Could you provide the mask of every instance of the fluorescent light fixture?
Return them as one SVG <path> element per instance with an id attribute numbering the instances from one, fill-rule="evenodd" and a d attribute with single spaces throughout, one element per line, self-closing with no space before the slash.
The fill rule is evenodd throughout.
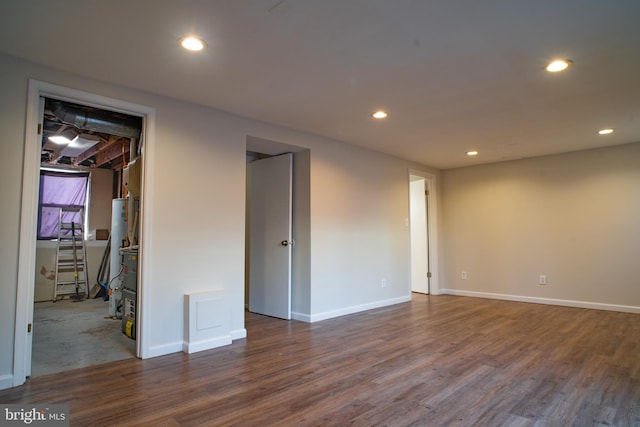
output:
<path id="1" fill-rule="evenodd" d="M 378 119 L 383 119 L 388 117 L 388 113 L 382 110 L 378 110 L 372 114 L 372 117 Z"/>
<path id="2" fill-rule="evenodd" d="M 602 135 L 606 135 L 614 133 L 614 129 L 612 128 L 605 128 L 598 130 L 598 134 Z"/>
<path id="3" fill-rule="evenodd" d="M 61 145 L 67 145 L 72 142 L 66 137 L 62 135 L 54 135 L 49 137 L 48 136 L 48 140 L 56 144 Z"/>
<path id="4" fill-rule="evenodd" d="M 95 145 L 100 142 L 100 138 L 98 136 L 89 134 L 83 134 L 76 136 L 62 152 L 61 155 L 71 157 L 76 157 L 87 150 Z"/>
<path id="5" fill-rule="evenodd" d="M 197 37 L 192 36 L 188 36 L 180 40 L 181 46 L 186 49 L 192 51 L 200 51 L 204 49 L 206 45 L 204 41 Z"/>
<path id="6" fill-rule="evenodd" d="M 469 156 L 475 156 L 479 154 L 480 153 L 476 150 L 471 150 L 466 152 L 466 154 Z"/>
<path id="7" fill-rule="evenodd" d="M 546 70 L 550 72 L 558 72 L 566 70 L 569 66 L 571 66 L 573 61 L 572 61 L 568 59 L 556 59 L 551 62 L 547 65 Z"/>

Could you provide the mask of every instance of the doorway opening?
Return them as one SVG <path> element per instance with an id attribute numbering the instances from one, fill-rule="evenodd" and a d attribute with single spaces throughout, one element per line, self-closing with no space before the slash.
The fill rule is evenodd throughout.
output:
<path id="1" fill-rule="evenodd" d="M 245 305 L 248 311 L 285 319 L 308 320 L 310 309 L 310 200 L 309 196 L 310 182 L 310 151 L 304 148 L 248 136 L 247 141 L 247 166 L 245 256 Z"/>
<path id="2" fill-rule="evenodd" d="M 142 275 L 138 273 L 142 253 L 143 174 L 142 159 L 146 149 L 145 131 L 151 129 L 149 119 L 154 110 L 132 104 L 32 80 L 29 84 L 29 93 L 23 179 L 22 218 L 27 219 L 21 223 L 14 364 L 14 385 L 21 385 L 27 378 L 141 355 L 141 327 Z M 66 184 L 64 180 L 73 175 L 87 176 L 83 195 L 69 205 L 61 202 Z M 128 222 L 115 227 L 112 220 L 121 216 Z M 58 180 L 45 186 L 44 176 L 53 176 Z"/>
<path id="3" fill-rule="evenodd" d="M 410 239 L 411 255 L 411 276 L 411 291 L 426 294 L 438 294 L 437 267 L 437 220 L 435 176 L 427 173 L 411 170 L 409 176 Z"/>

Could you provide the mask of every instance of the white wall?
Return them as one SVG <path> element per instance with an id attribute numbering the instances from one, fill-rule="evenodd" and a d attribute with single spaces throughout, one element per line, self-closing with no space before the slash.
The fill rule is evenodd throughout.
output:
<path id="1" fill-rule="evenodd" d="M 6 207 L 0 211 L 0 321 L 0 385 L 4 385 L 12 370 L 17 274 L 22 166 L 16 159 L 22 159 L 28 78 L 36 79 L 156 109 L 156 121 L 152 183 L 153 192 L 143 201 L 150 214 L 149 234 L 143 243 L 149 275 L 145 276 L 149 331 L 143 355 L 152 356 L 182 350 L 183 330 L 183 294 L 224 287 L 231 307 L 231 329 L 240 337 L 244 330 L 244 242 L 246 137 L 250 135 L 310 149 L 310 196 L 311 240 L 310 321 L 409 298 L 409 236 L 405 221 L 408 216 L 408 169 L 422 166 L 312 135 L 131 89 L 106 84 L 0 55 L 0 125 L 3 129 L 3 155 L 0 160 L 3 178 L 0 182 L 0 197 Z M 388 280 L 385 289 L 380 286 L 381 276 Z"/>
<path id="2" fill-rule="evenodd" d="M 446 171 L 442 175 L 442 193 L 444 233 L 445 287 L 460 294 L 529 297 L 542 302 L 584 302 L 593 307 L 623 309 L 640 311 L 640 262 L 640 143 Z M 548 283 L 545 287 L 537 283 L 541 274 L 547 275 Z M 460 274 L 463 270 L 468 272 L 468 280 L 461 280 Z"/>
<path id="3" fill-rule="evenodd" d="M 0 56 L 0 104 L 0 128 L 4 129 L 3 136 L 3 154 L 0 158 L 0 170 L 2 174 L 0 181 L 0 199 L 4 205 L 0 212 L 0 289 L 0 330 L 0 387 L 6 387 L 12 384 L 13 348 L 14 327 L 16 314 L 18 247 L 20 224 L 20 214 L 23 150 L 27 87 L 25 71 L 17 68 L 16 61 Z"/>
<path id="4" fill-rule="evenodd" d="M 311 238 L 312 242 L 311 257 L 312 284 L 311 293 L 311 311 L 314 319 L 320 319 L 344 313 L 362 306 L 370 308 L 380 301 L 397 301 L 403 298 L 410 299 L 409 254 L 408 203 L 409 199 L 407 163 L 381 154 L 335 143 L 321 146 L 311 150 Z M 381 279 L 386 279 L 386 287 L 381 286 Z"/>

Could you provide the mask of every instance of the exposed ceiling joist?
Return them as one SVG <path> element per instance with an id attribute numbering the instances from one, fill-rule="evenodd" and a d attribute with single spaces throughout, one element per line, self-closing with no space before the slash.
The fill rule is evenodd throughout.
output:
<path id="1" fill-rule="evenodd" d="M 110 138 L 109 145 L 98 151 L 95 155 L 95 164 L 97 168 L 109 162 L 117 160 L 116 164 L 120 164 L 124 163 L 120 160 L 124 157 L 129 158 L 129 141 L 124 138 L 111 136 Z"/>
<path id="2" fill-rule="evenodd" d="M 45 98 L 45 112 L 43 120 L 43 132 L 41 161 L 44 166 L 58 164 L 73 167 L 90 167 L 107 168 L 119 170 L 130 160 L 129 156 L 131 139 L 139 139 L 142 126 L 142 118 L 75 104 L 53 99 Z M 60 144 L 55 143 L 48 138 L 53 136 L 63 136 L 67 139 Z"/>
<path id="3" fill-rule="evenodd" d="M 80 155 L 74 158 L 73 164 L 77 166 L 99 153 L 103 152 L 119 142 L 124 139 L 122 137 L 111 135 L 109 135 L 108 138 L 101 137 L 101 143 L 97 144 L 86 151 Z M 96 162 L 94 166 L 99 167 L 113 159 L 107 159 L 104 156 L 99 160 L 103 162 L 99 164 L 96 156 L 96 158 Z M 118 148 L 120 145 L 118 143 Z M 118 154 L 116 153 L 114 156 Z"/>

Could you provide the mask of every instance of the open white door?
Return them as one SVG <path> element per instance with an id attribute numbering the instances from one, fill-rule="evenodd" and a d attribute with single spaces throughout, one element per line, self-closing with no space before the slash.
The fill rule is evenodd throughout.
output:
<path id="1" fill-rule="evenodd" d="M 292 217 L 292 153 L 281 155 L 255 161 L 249 164 L 251 177 L 249 218 L 250 224 L 249 311 L 284 319 L 291 319 L 291 275 Z"/>
<path id="2" fill-rule="evenodd" d="M 437 231 L 437 193 L 436 177 L 429 173 L 414 170 L 410 170 L 409 179 L 409 194 L 411 257 L 411 292 L 439 295 L 437 250 L 438 246 Z"/>
<path id="3" fill-rule="evenodd" d="M 422 177 L 410 175 L 410 223 L 411 245 L 411 288 L 412 292 L 429 294 L 429 256 L 427 195 L 426 180 Z"/>

